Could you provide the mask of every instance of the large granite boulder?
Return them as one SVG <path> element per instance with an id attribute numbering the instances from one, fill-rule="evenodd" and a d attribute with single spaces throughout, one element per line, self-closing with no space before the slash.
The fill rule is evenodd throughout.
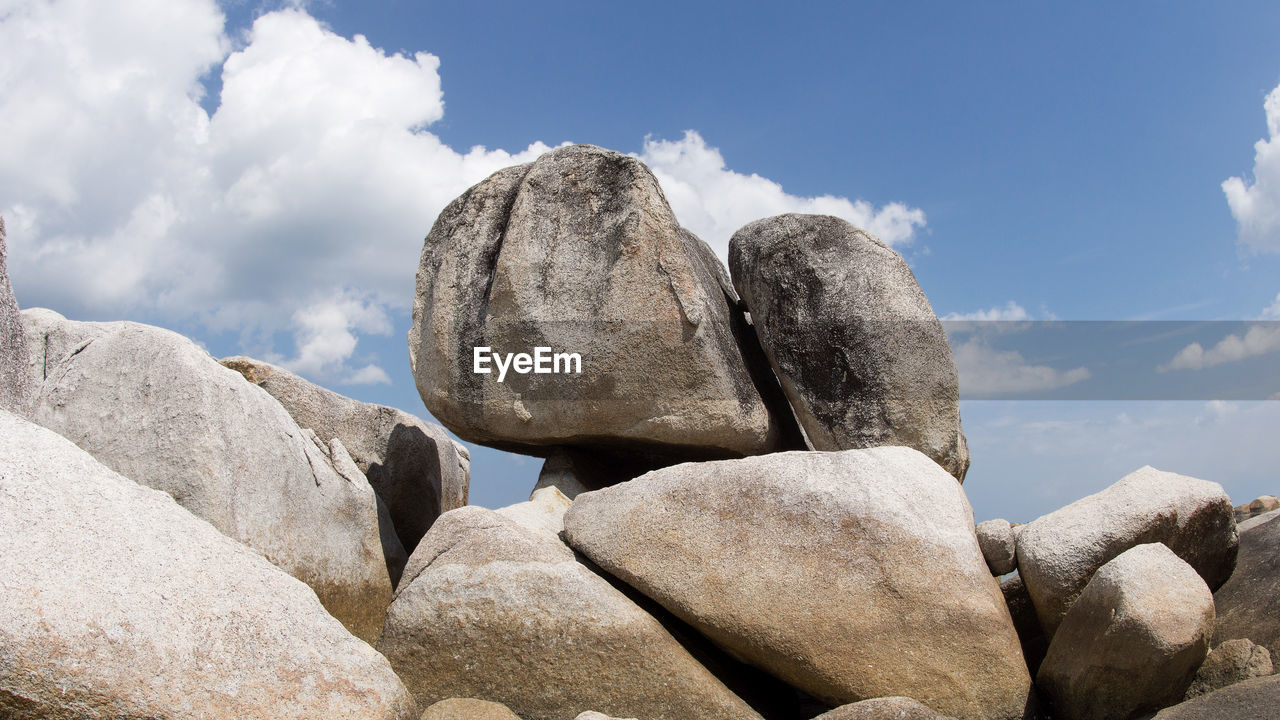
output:
<path id="1" fill-rule="evenodd" d="M 1161 542 L 1194 568 L 1214 590 L 1228 579 L 1235 565 L 1238 540 L 1231 501 L 1219 484 L 1146 467 L 1135 471 L 1108 488 L 1024 525 L 1016 541 L 1017 566 L 1047 634 L 1052 637 L 1063 617 L 1098 568 L 1135 545 Z"/>
<path id="2" fill-rule="evenodd" d="M 410 696 L 385 659 L 328 615 L 312 590 L 176 504 L 170 496 L 121 477 L 57 434 L 0 410 L 0 641 L 0 718 L 229 718 L 262 719 L 338 717 L 377 720 L 411 720 L 416 717 Z"/>
<path id="3" fill-rule="evenodd" d="M 911 446 L 932 458 L 961 481 L 970 463 L 959 415 L 958 375 L 946 334 L 906 262 L 882 241 L 841 219 L 830 216 L 787 214 L 755 221 L 738 230 L 730 240 L 729 261 L 734 285 L 750 312 L 760 343 L 814 450 L 837 450 L 892 445 Z"/>
<path id="4" fill-rule="evenodd" d="M 1198 669 L 1185 697 L 1189 699 L 1207 694 L 1223 687 L 1257 677 L 1264 677 L 1273 674 L 1274 670 L 1271 655 L 1266 647 L 1260 646 L 1247 639 L 1236 639 L 1224 642 L 1212 650 Z"/>
<path id="5" fill-rule="evenodd" d="M 392 590 L 381 544 L 374 491 L 357 471 L 335 471 L 332 453 L 345 454 L 302 429 L 270 395 L 223 366 L 191 341 L 167 330 L 133 323 L 79 323 L 46 311 L 22 315 L 41 342 L 32 343 L 32 367 L 45 367 L 45 376 L 30 418 L 70 439 L 112 469 L 141 484 L 167 492 L 183 506 L 229 536 L 261 552 L 268 560 L 313 587 L 325 607 L 357 636 L 372 642 L 380 630 Z"/>
<path id="6" fill-rule="evenodd" d="M 676 720 L 691 718 L 760 718 L 755 712 L 703 667 L 664 627 L 603 578 L 578 561 L 568 547 L 547 533 L 528 529 L 493 511 L 471 505 L 442 515 L 412 554 L 377 646 L 423 706 L 447 697 L 468 697 L 501 702 L 525 720 L 563 720 L 590 709 L 621 716 Z"/>
<path id="7" fill-rule="evenodd" d="M 788 413 L 771 413 L 756 385 L 772 381 L 765 366 L 753 375 L 738 341 L 754 342 L 722 265 L 706 244 L 679 226 L 650 170 L 634 158 L 590 145 L 554 149 L 533 163 L 502 170 L 467 191 L 443 211 L 424 242 L 408 346 L 418 389 L 430 413 L 464 439 L 504 449 L 545 456 L 550 446 L 588 447 L 662 459 L 743 456 L 781 448 Z M 477 353 L 532 354 L 545 347 L 544 369 L 560 372 L 520 372 L 517 358 L 503 377 L 497 360 L 480 361 L 489 373 L 476 373 Z M 557 364 L 554 353 L 577 353 L 581 359 Z"/>
<path id="8" fill-rule="evenodd" d="M 325 442 L 338 437 L 387 508 L 403 547 L 410 553 L 438 515 L 468 504 L 470 452 L 450 438 L 444 428 L 394 408 L 354 400 L 314 384 L 285 369 L 247 357 L 239 356 L 221 359 L 221 364 L 238 372 L 273 396 L 301 427 L 311 429 Z"/>
<path id="9" fill-rule="evenodd" d="M 1280 703 L 1280 674 L 1258 678 L 1235 684 L 1165 709 L 1156 714 L 1153 720 L 1275 720 Z"/>
<path id="10" fill-rule="evenodd" d="M 1239 553 L 1235 571 L 1230 578 L 1214 595 L 1218 613 L 1213 642 L 1220 643 L 1233 639 L 1246 638 L 1269 649 L 1273 659 L 1280 659 L 1280 511 L 1273 511 L 1248 520 L 1241 525 Z"/>
<path id="11" fill-rule="evenodd" d="M 1022 718 L 1031 682 L 998 582 L 991 576 L 976 540 L 972 512 L 958 483 L 928 457 L 908 447 L 885 447 L 837 452 L 789 452 L 745 459 L 684 464 L 656 471 L 622 484 L 577 496 L 565 518 L 566 541 L 604 569 L 660 604 L 726 650 L 832 705 L 886 696 L 910 696 L 942 713 L 962 718 Z M 921 497 L 930 498 L 928 514 L 918 511 Z"/>
<path id="12" fill-rule="evenodd" d="M 0 217 L 0 408 L 14 412 L 21 412 L 31 391 L 28 372 L 26 372 L 27 356 L 26 340 L 18 307 L 11 285 L 7 269 L 7 254 L 6 237 L 3 217 Z"/>
<path id="13" fill-rule="evenodd" d="M 1214 620 L 1213 597 L 1201 576 L 1163 544 L 1149 543 L 1129 549 L 1097 570 L 1059 626 L 1037 675 L 1037 684 L 1053 706 L 1053 717 L 1065 720 L 1125 720 L 1180 702 L 1207 653 Z"/>

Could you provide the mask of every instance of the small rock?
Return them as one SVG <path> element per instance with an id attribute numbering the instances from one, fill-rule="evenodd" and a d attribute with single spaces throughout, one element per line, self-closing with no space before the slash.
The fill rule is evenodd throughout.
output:
<path id="1" fill-rule="evenodd" d="M 910 698 L 902 697 L 885 697 L 866 700 L 841 706 L 812 719 L 814 720 L 951 720 L 928 707 Z"/>
<path id="2" fill-rule="evenodd" d="M 420 720 L 522 720 L 503 704 L 489 701 L 465 698 L 449 698 L 435 703 L 426 709 Z"/>
<path id="3" fill-rule="evenodd" d="M 1280 511 L 1272 511 L 1246 521 L 1241 525 L 1239 554 L 1235 571 L 1230 578 L 1215 594 L 1217 609 L 1217 622 L 1214 634 L 1214 643 L 1221 643 L 1228 640 L 1246 638 L 1269 649 L 1273 659 L 1280 656 Z"/>
<path id="4" fill-rule="evenodd" d="M 616 718 L 594 711 L 587 711 L 578 715 L 574 720 L 637 720 L 634 718 Z"/>
<path id="5" fill-rule="evenodd" d="M 547 534 L 558 539 L 564 527 L 563 519 L 572 501 L 556 487 L 549 486 L 534 491 L 528 501 L 511 505 L 497 510 L 496 512 L 514 521 L 525 528 Z"/>
<path id="6" fill-rule="evenodd" d="M 903 258 L 877 238 L 834 216 L 788 214 L 754 221 L 734 233 L 729 245 L 729 261 L 734 285 L 748 309 L 760 343 L 813 449 L 839 450 L 896 445 L 912 447 L 930 457 L 961 481 L 970 463 L 960 421 L 958 377 L 948 340 L 928 301 Z"/>
<path id="7" fill-rule="evenodd" d="M 1265 495 L 1258 497 L 1249 503 L 1235 507 L 1235 514 L 1237 522 L 1242 522 L 1250 518 L 1269 512 L 1280 509 L 1280 499 L 1273 495 Z"/>
<path id="8" fill-rule="evenodd" d="M 1280 706 L 1280 674 L 1240 682 L 1165 709 L 1156 714 L 1153 720 L 1276 720 L 1277 710 Z"/>
<path id="9" fill-rule="evenodd" d="M 1151 543 L 1133 547 L 1099 568 L 1066 615 L 1051 642 L 1037 676 L 1037 684 L 1053 705 L 1055 718 L 1066 720 L 1124 720 L 1180 702 L 1206 654 L 1214 619 L 1213 597 L 1200 575 L 1163 544 Z"/>
<path id="10" fill-rule="evenodd" d="M 1154 469 L 1148 466 L 1133 472 L 1106 489 L 1028 523 L 1019 535 L 1016 547 L 1017 566 L 1047 634 L 1052 637 L 1062 619 L 1097 568 L 1138 544 L 1162 542 L 1197 571 L 1212 590 L 1222 585 L 1231 574 L 1236 562 L 1238 539 L 1230 500 L 1219 484 Z"/>
<path id="11" fill-rule="evenodd" d="M 976 528 L 977 538 L 987 564 L 993 575 L 1000 576 L 1013 572 L 1016 568 L 1015 535 L 1009 522 L 1003 519 L 995 519 L 979 523 Z"/>
<path id="12" fill-rule="evenodd" d="M 534 492 L 545 487 L 555 487 L 571 500 L 581 493 L 599 489 L 632 479 L 661 466 L 635 459 L 626 459 L 613 456 L 601 457 L 582 449 L 568 448 L 554 448 L 547 456 L 542 466 Z"/>
<path id="13" fill-rule="evenodd" d="M 1236 639 L 1223 643 L 1212 650 L 1198 670 L 1186 694 L 1186 699 L 1197 697 L 1232 684 L 1257 677 L 1269 676 L 1274 672 L 1271 655 L 1267 648 L 1256 645 L 1248 639 Z"/>

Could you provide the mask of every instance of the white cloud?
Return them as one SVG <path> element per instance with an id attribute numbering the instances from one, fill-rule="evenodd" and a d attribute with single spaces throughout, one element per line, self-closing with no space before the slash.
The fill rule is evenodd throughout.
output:
<path id="1" fill-rule="evenodd" d="M 1268 93 L 1264 103 L 1269 138 L 1260 140 L 1255 145 L 1255 160 L 1252 183 L 1245 177 L 1232 177 L 1221 183 L 1233 216 L 1237 220 L 1239 241 L 1259 252 L 1280 252 L 1280 86 Z"/>
<path id="2" fill-rule="evenodd" d="M 1079 367 L 1067 370 L 1059 370 L 1046 365 L 1031 364 L 1017 351 L 997 350 L 976 336 L 954 347 L 953 354 L 959 375 L 960 390 L 966 397 L 1016 394 L 1030 392 L 1039 392 L 1066 387 L 1090 378 L 1091 374 L 1087 368 Z"/>
<path id="3" fill-rule="evenodd" d="M 1277 294 L 1276 298 L 1273 303 L 1262 311 L 1261 318 L 1271 320 L 1280 320 L 1280 294 Z"/>
<path id="4" fill-rule="evenodd" d="M 1158 371 L 1162 372 L 1193 369 L 1197 370 L 1242 360 L 1280 350 L 1280 326 L 1254 325 L 1242 336 L 1232 333 L 1207 350 L 1198 342 L 1188 345 L 1179 351 L 1169 363 L 1157 367 Z"/>
<path id="5" fill-rule="evenodd" d="M 968 313 L 949 313 L 940 319 L 949 322 L 962 322 L 1025 321 L 1031 319 L 1031 315 L 1019 304 L 1012 300 L 1002 307 L 993 307 L 989 309 L 976 311 Z"/>
<path id="6" fill-rule="evenodd" d="M 379 367 L 371 363 L 356 371 L 350 371 L 346 364 L 354 355 L 358 341 L 356 333 L 386 335 L 392 332 L 392 324 L 383 307 L 354 292 L 346 292 L 339 296 L 314 303 L 296 311 L 292 317 L 298 354 L 291 359 L 274 358 L 283 366 L 302 375 L 350 384 L 390 383 L 390 377 Z"/>
<path id="7" fill-rule="evenodd" d="M 910 242 L 916 229 L 926 224 L 924 211 L 896 202 L 877 208 L 866 201 L 833 196 L 803 197 L 788 194 L 778 183 L 755 174 L 745 175 L 728 169 L 719 149 L 708 145 L 698 132 L 690 130 L 678 141 L 646 139 L 642 151 L 637 156 L 653 170 L 680 223 L 709 244 L 723 260 L 727 259 L 729 238 L 742 226 L 757 219 L 784 213 L 812 213 L 838 216 L 875 235 L 888 244 L 898 245 Z"/>

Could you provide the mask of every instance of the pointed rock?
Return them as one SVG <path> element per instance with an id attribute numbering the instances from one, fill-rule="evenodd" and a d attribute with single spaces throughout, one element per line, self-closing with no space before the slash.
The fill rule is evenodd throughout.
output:
<path id="1" fill-rule="evenodd" d="M 6 237 L 3 217 L 0 217 L 0 409 L 21 413 L 32 391 L 26 369 L 28 352 L 18 305 L 11 286 L 7 268 L 7 254 Z"/>

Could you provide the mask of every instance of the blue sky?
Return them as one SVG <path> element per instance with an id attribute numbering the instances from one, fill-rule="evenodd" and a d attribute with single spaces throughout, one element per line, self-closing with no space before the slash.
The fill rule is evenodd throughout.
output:
<path id="1" fill-rule="evenodd" d="M 220 355 L 246 353 L 284 363 L 345 394 L 426 415 L 409 376 L 405 335 L 420 241 L 443 204 L 486 174 L 565 142 L 588 142 L 641 155 L 658 173 L 681 221 L 717 248 L 745 221 L 787 210 L 833 211 L 872 227 L 907 258 L 939 316 L 1016 320 L 1280 320 L 1280 144 L 1254 146 L 1275 135 L 1263 105 L 1280 82 L 1280 8 L 1273 3 L 810 3 L 788 8 L 777 4 L 316 2 L 306 3 L 123 0 L 110 4 L 0 0 L 0 209 L 9 225 L 10 269 L 20 304 L 48 306 L 77 319 L 133 319 L 178 329 Z M 1096 490 L 1145 463 L 1222 482 L 1237 502 L 1278 490 L 1280 402 L 966 401 L 962 411 L 974 461 L 965 487 L 978 516 L 1026 520 Z M 475 449 L 472 501 L 490 506 L 524 499 L 540 461 Z M 1070 371 L 1015 357 L 1059 382 Z M 1240 177 L 1232 202 L 1222 184 Z"/>

